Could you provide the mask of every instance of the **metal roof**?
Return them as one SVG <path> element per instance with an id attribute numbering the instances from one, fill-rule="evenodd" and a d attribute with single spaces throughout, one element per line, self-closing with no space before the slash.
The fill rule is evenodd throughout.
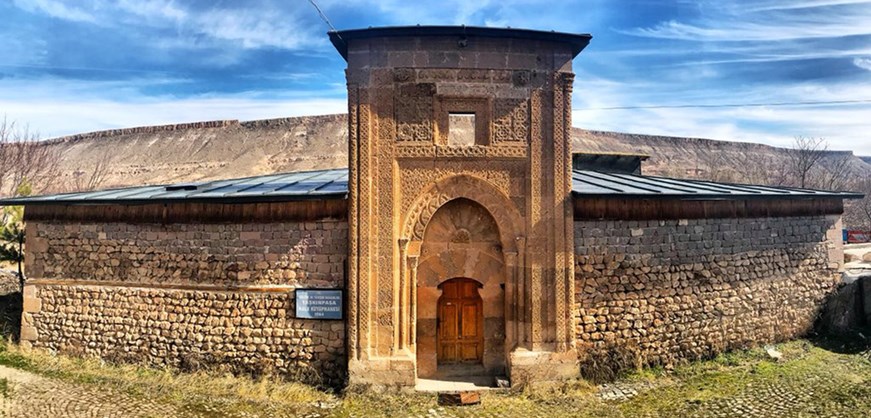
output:
<path id="1" fill-rule="evenodd" d="M 398 37 L 402 36 L 413 37 L 452 36 L 473 36 L 497 38 L 508 38 L 534 40 L 555 42 L 568 44 L 572 49 L 573 56 L 577 56 L 589 43 L 592 37 L 590 34 L 578 34 L 559 32 L 509 28 L 503 28 L 468 26 L 418 26 L 373 27 L 362 29 L 357 29 L 328 32 L 331 42 L 341 55 L 347 61 L 348 53 L 348 46 L 347 42 L 352 40 L 385 37 Z"/>
<path id="2" fill-rule="evenodd" d="M 602 172 L 615 173 L 640 174 L 641 170 L 642 161 L 647 160 L 649 156 L 640 154 L 594 153 L 572 153 L 572 168 L 575 170 L 586 170 Z"/>
<path id="3" fill-rule="evenodd" d="M 204 202 L 227 203 L 284 201 L 337 198 L 345 198 L 348 192 L 348 169 L 333 169 L 277 174 L 236 179 L 136 187 L 89 192 L 60 194 L 0 200 L 0 205 L 75 204 L 133 204 L 171 202 Z"/>
<path id="4" fill-rule="evenodd" d="M 81 204 L 130 204 L 186 202 L 243 203 L 288 201 L 320 199 L 345 199 L 348 194 L 348 168 L 288 173 L 224 180 L 126 188 L 90 192 L 72 193 L 6 199 L 0 201 L 0 205 Z M 862 198 L 861 194 L 846 192 L 836 192 L 780 187 L 730 184 L 705 181 L 672 179 L 653 176 L 601 172 L 586 170 L 572 170 L 573 195 L 580 197 L 636 198 L 646 199 L 659 198 L 689 200 L 758 199 L 831 198 Z"/>
<path id="5" fill-rule="evenodd" d="M 735 200 L 754 199 L 835 198 L 863 198 L 861 194 L 849 192 L 837 192 L 774 186 L 763 186 L 713 182 L 697 180 L 675 179 L 654 176 L 616 173 L 607 173 L 585 170 L 572 170 L 572 187 L 574 195 L 586 197 L 633 198 L 655 199 L 662 198 L 688 200 L 714 200 L 731 199 Z"/>

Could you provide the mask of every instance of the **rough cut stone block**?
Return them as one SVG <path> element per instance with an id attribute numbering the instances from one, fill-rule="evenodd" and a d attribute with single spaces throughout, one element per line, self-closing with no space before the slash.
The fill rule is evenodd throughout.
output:
<path id="1" fill-rule="evenodd" d="M 458 392 L 442 392 L 438 394 L 438 404 L 445 406 L 453 406 L 474 405 L 480 403 L 480 393 L 476 391 L 462 391 Z"/>

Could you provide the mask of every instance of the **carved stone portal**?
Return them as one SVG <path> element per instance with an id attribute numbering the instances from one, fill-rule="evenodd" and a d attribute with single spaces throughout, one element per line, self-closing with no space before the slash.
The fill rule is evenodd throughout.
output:
<path id="1" fill-rule="evenodd" d="M 437 335 L 441 327 L 448 327 L 444 318 L 439 318 L 436 302 L 444 295 L 442 284 L 460 278 L 468 278 L 478 283 L 481 287 L 478 292 L 483 302 L 483 326 L 484 344 L 483 357 L 479 363 L 482 372 L 493 376 L 505 374 L 507 353 L 504 346 L 507 342 L 505 312 L 513 309 L 505 303 L 506 271 L 498 224 L 487 209 L 471 200 L 460 198 L 448 202 L 438 209 L 428 223 L 417 265 L 416 281 L 417 295 L 416 345 L 417 373 L 419 377 L 432 377 L 438 375 L 439 366 L 451 365 L 445 359 L 437 356 Z M 450 374 L 450 369 L 441 366 L 441 375 Z M 465 326 L 474 326 L 473 320 L 465 319 Z M 476 366 L 465 361 L 465 368 Z M 515 294 L 512 287 L 508 293 Z"/>
<path id="2" fill-rule="evenodd" d="M 349 376 L 351 383 L 414 385 L 416 378 L 443 372 L 438 355 L 438 303 L 446 282 L 481 285 L 468 299 L 482 298 L 483 355 L 461 357 L 488 375 L 509 374 L 513 383 L 578 375 L 577 354 L 574 350 L 573 295 L 573 235 L 570 170 L 571 59 L 581 50 L 579 36 L 506 30 L 455 28 L 456 34 L 424 27 L 337 33 L 337 46 L 348 61 L 350 159 L 348 317 Z M 456 147 L 449 144 L 449 114 L 474 115 L 474 141 Z"/>

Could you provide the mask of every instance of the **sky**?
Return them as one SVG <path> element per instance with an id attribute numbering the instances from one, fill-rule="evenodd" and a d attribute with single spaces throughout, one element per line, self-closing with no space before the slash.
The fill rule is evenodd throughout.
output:
<path id="1" fill-rule="evenodd" d="M 830 149 L 854 150 L 858 155 L 871 155 L 871 0 L 586 0 L 582 1 L 538 0 L 315 0 L 336 29 L 407 25 L 460 25 L 522 28 L 593 34 L 592 42 L 574 61 L 573 125 L 586 129 L 721 139 L 789 146 L 797 135 L 826 138 Z M 327 40 L 328 27 L 308 0 L 0 0 L 0 117 L 26 125 L 44 138 L 114 128 L 223 119 L 244 120 L 346 112 L 344 61 Z"/>

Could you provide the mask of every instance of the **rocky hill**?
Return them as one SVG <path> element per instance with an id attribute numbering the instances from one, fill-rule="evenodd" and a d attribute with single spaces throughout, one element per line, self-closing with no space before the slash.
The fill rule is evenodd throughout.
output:
<path id="1" fill-rule="evenodd" d="M 311 169 L 342 167 L 347 165 L 347 126 L 345 114 L 320 116 L 263 120 L 245 122 L 231 120 L 130 128 L 80 134 L 48 140 L 49 145 L 57 148 L 60 153 L 60 178 L 56 188 L 69 189 L 77 173 L 88 173 L 102 163 L 106 163 L 107 173 L 99 188 L 240 177 L 267 173 Z"/>
<path id="2" fill-rule="evenodd" d="M 50 191 L 67 191 L 75 188 L 75 178 L 86 177 L 96 166 L 105 165 L 105 175 L 98 188 L 241 177 L 275 172 L 342 167 L 347 165 L 347 118 L 343 114 L 250 121 L 226 120 L 173 125 L 140 127 L 79 134 L 45 141 L 46 146 L 55 147 L 60 156 L 58 180 Z M 592 152 L 626 152 L 646 154 L 652 156 L 644 165 L 645 173 L 677 177 L 714 178 L 725 181 L 765 183 L 770 173 L 757 172 L 760 166 L 768 169 L 784 162 L 786 150 L 759 144 L 582 130 L 572 128 L 573 150 Z M 829 159 L 846 158 L 852 172 L 871 175 L 871 164 L 849 153 L 829 153 Z"/>

